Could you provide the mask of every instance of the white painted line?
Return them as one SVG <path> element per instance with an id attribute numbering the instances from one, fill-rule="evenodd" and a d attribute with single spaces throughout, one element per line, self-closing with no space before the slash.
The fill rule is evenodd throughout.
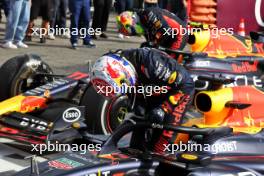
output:
<path id="1" fill-rule="evenodd" d="M 25 168 L 25 167 L 20 166 L 16 164 L 12 163 L 2 159 L 0 159 L 0 172 L 13 171 L 11 170 L 19 171 Z"/>

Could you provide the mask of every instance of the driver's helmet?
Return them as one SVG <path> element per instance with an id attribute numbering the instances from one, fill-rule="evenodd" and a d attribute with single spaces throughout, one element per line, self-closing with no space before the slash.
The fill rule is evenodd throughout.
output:
<path id="1" fill-rule="evenodd" d="M 133 36 L 137 35 L 140 36 L 144 34 L 144 30 L 140 22 L 139 16 L 138 16 L 136 12 L 126 11 L 117 16 L 117 24 L 119 32 L 123 34 L 124 35 L 129 36 Z"/>
<path id="2" fill-rule="evenodd" d="M 96 60 L 96 61 L 92 68 L 91 79 L 91 81 L 93 85 L 97 92 L 98 93 L 102 95 L 107 97 L 114 98 L 127 93 L 126 91 L 129 85 L 130 86 L 135 86 L 137 79 L 137 74 L 133 65 L 126 59 L 117 54 L 114 54 L 110 53 L 112 54 L 107 54 L 103 56 Z"/>

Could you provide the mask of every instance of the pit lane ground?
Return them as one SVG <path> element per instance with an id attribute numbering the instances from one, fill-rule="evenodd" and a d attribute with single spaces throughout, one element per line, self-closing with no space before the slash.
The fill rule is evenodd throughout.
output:
<path id="1" fill-rule="evenodd" d="M 14 50 L 8 49 L 4 49 L 0 47 L 0 65 L 8 59 L 15 56 L 27 53 L 34 53 L 40 55 L 44 61 L 48 63 L 54 70 L 58 74 L 65 74 L 70 73 L 76 70 L 81 70 L 85 71 L 86 68 L 84 63 L 88 60 L 94 60 L 103 54 L 110 50 L 134 48 L 138 48 L 144 39 L 140 37 L 136 37 L 126 38 L 123 40 L 118 38 L 115 20 L 115 15 L 116 14 L 112 13 L 108 25 L 108 29 L 107 34 L 110 38 L 106 39 L 93 40 L 97 47 L 93 49 L 83 48 L 81 38 L 79 41 L 80 49 L 76 50 L 71 49 L 71 47 L 69 39 L 62 38 L 61 36 L 56 37 L 56 40 L 47 40 L 47 44 L 40 44 L 38 36 L 34 37 L 32 42 L 27 42 L 30 48 L 26 49 L 20 49 Z M 5 28 L 5 18 L 0 25 L 0 43 L 3 43 Z M 40 27 L 41 21 L 39 18 L 36 22 L 36 27 Z M 70 24 L 68 19 L 67 24 L 68 28 Z"/>

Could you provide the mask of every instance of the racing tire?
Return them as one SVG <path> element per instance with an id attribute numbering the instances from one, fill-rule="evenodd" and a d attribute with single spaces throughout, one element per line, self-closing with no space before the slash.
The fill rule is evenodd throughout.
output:
<path id="1" fill-rule="evenodd" d="M 85 106 L 86 108 L 86 115 L 85 115 L 88 128 L 88 132 L 95 134 L 111 134 L 115 128 L 116 129 L 122 123 L 124 119 L 126 114 L 129 110 L 130 105 L 129 100 L 126 96 L 122 96 L 115 99 L 109 99 L 100 95 L 96 91 L 93 87 L 94 86 L 89 86 L 85 91 L 81 99 L 80 104 L 81 106 Z"/>
<path id="2" fill-rule="evenodd" d="M 27 54 L 25 55 L 17 56 L 10 59 L 3 64 L 0 68 L 0 73 L 1 77 L 0 82 L 0 101 L 2 101 L 11 97 L 27 91 L 28 90 L 32 89 L 41 85 L 43 85 L 50 81 L 52 81 L 53 78 L 42 75 L 36 73 L 53 74 L 53 72 L 49 65 L 42 61 L 40 57 L 36 55 L 31 54 Z"/>

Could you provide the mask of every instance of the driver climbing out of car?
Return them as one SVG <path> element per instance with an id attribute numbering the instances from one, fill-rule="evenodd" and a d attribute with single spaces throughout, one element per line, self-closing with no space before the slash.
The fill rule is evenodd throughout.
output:
<path id="1" fill-rule="evenodd" d="M 183 16 L 180 18 L 167 10 L 155 7 L 139 10 L 135 12 L 130 12 L 128 11 L 124 12 L 117 17 L 117 23 L 120 34 L 121 33 L 128 36 L 139 36 L 144 35 L 147 41 L 141 45 L 143 46 L 162 47 L 174 50 L 182 50 L 186 46 L 188 38 L 187 29 L 187 18 Z M 178 59 L 178 55 L 171 55 L 176 59 Z"/>
<path id="2" fill-rule="evenodd" d="M 125 94 L 129 94 L 128 89 L 124 89 L 124 87 L 134 87 L 137 89 L 140 85 L 145 87 L 150 86 L 155 86 L 160 88 L 165 86 L 166 90 L 159 93 L 155 92 L 155 95 L 144 97 L 146 113 L 145 114 L 151 122 L 177 126 L 183 124 L 183 117 L 188 106 L 192 100 L 194 92 L 194 82 L 185 68 L 179 64 L 166 53 L 156 49 L 144 48 L 139 49 L 119 50 L 119 51 L 107 53 L 96 61 L 92 68 L 91 81 L 97 92 L 107 97 L 115 98 Z M 154 143 L 153 148 L 155 152 L 163 153 L 166 144 L 175 142 L 177 138 L 177 133 L 169 131 L 162 131 L 158 136 Z M 142 102 L 142 97 L 138 91 L 136 91 L 138 99 Z"/>

